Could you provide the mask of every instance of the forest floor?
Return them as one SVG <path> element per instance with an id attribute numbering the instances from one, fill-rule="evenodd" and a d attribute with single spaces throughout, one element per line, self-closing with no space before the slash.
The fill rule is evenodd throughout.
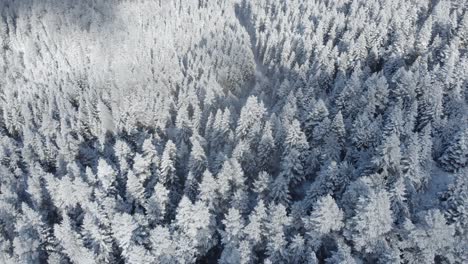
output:
<path id="1" fill-rule="evenodd" d="M 434 165 L 432 169 L 432 175 L 430 180 L 426 191 L 419 193 L 416 199 L 416 204 L 423 210 L 427 210 L 439 207 L 440 200 L 435 197 L 441 197 L 441 194 L 447 190 L 449 186 L 453 183 L 454 179 L 454 175 L 445 171 Z"/>

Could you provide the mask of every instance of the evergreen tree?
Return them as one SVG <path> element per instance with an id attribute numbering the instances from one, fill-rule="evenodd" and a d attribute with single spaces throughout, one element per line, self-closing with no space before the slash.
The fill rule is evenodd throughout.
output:
<path id="1" fill-rule="evenodd" d="M 202 176 L 202 180 L 199 186 L 199 192 L 198 197 L 197 199 L 202 202 L 206 203 L 208 207 L 212 208 L 217 202 L 218 194 L 218 185 L 216 180 L 211 173 L 207 170 L 206 170 Z"/>
<path id="2" fill-rule="evenodd" d="M 456 135 L 454 139 L 446 149 L 438 161 L 444 166 L 444 168 L 449 171 L 456 171 L 459 169 L 463 168 L 467 165 L 468 159 L 468 128 L 462 128 Z"/>
<path id="3" fill-rule="evenodd" d="M 147 206 L 146 208 L 149 222 L 158 222 L 156 223 L 162 222 L 166 214 L 167 206 L 169 202 L 169 195 L 168 197 L 169 192 L 163 184 L 157 183 L 154 188 L 153 194 L 149 197 Z"/>
<path id="4" fill-rule="evenodd" d="M 309 146 L 306 140 L 305 135 L 301 130 L 299 122 L 295 119 L 287 130 L 283 157 L 281 163 L 281 174 L 289 181 L 294 184 L 296 184 L 305 179 L 304 165 L 307 158 L 307 154 Z"/>
<path id="5" fill-rule="evenodd" d="M 170 188 L 177 189 L 180 183 L 176 173 L 176 158 L 177 152 L 175 144 L 171 141 L 167 141 L 164 151 L 161 158 L 160 171 L 160 177 L 159 181 L 165 185 L 165 186 Z"/>
<path id="6" fill-rule="evenodd" d="M 285 233 L 291 222 L 291 218 L 287 214 L 286 207 L 281 204 L 272 204 L 270 209 L 269 216 L 269 220 L 266 224 L 267 236 L 267 254 L 271 261 L 277 262 L 282 260 L 287 257 L 287 237 Z"/>
<path id="7" fill-rule="evenodd" d="M 271 186 L 270 195 L 270 200 L 274 201 L 275 203 L 279 203 L 284 205 L 288 205 L 290 202 L 291 196 L 290 198 L 289 189 L 289 181 L 281 174 L 275 179 Z"/>
<path id="8" fill-rule="evenodd" d="M 189 164 L 189 168 L 195 178 L 198 179 L 205 170 L 207 168 L 207 164 L 205 152 L 199 141 L 196 138 L 192 137 L 192 148 L 191 150 Z"/>
<path id="9" fill-rule="evenodd" d="M 255 143 L 256 138 L 261 131 L 262 127 L 262 123 L 261 122 L 265 114 L 266 110 L 262 102 L 259 102 L 257 98 L 252 96 L 247 99 L 247 101 L 242 109 L 239 119 L 236 131 L 236 134 L 239 139 L 245 139 L 249 141 L 254 141 Z"/>
<path id="10" fill-rule="evenodd" d="M 305 259 L 305 254 L 304 254 L 306 249 L 305 240 L 300 234 L 298 234 L 293 237 L 291 242 L 288 247 L 289 254 L 288 258 L 291 262 L 296 263 L 304 263 Z"/>
<path id="11" fill-rule="evenodd" d="M 323 100 L 319 99 L 315 104 L 313 107 L 312 111 L 308 116 L 305 123 L 305 129 L 307 136 L 308 141 L 312 143 L 312 137 L 314 136 L 313 132 L 315 127 L 321 123 L 329 114 L 328 110 Z"/>
<path id="12" fill-rule="evenodd" d="M 242 217 L 237 209 L 231 208 L 225 218 L 222 222 L 225 227 L 222 233 L 222 237 L 221 241 L 224 245 L 224 249 L 219 261 L 222 263 L 240 263 L 241 259 L 241 253 L 239 248 L 240 244 L 243 239 L 245 235 L 243 230 L 244 226 L 244 221 Z"/>
<path id="13" fill-rule="evenodd" d="M 83 243 L 77 234 L 71 229 L 71 225 L 69 217 L 64 214 L 63 219 L 61 224 L 57 224 L 54 228 L 54 234 L 60 243 L 64 253 L 71 259 L 69 260 L 79 263 L 95 263 L 94 257 L 92 253 L 87 249 L 83 245 Z"/>
<path id="14" fill-rule="evenodd" d="M 275 142 L 271 126 L 271 122 L 267 121 L 264 126 L 262 135 L 261 139 L 257 148 L 257 166 L 260 170 L 271 171 L 274 167 L 274 163 L 273 163 L 275 155 Z"/>
<path id="15" fill-rule="evenodd" d="M 460 259 L 465 260 L 468 256 L 466 253 L 466 243 L 468 240 L 468 234 L 467 230 L 468 224 L 468 212 L 467 208 L 468 204 L 467 202 L 468 198 L 468 179 L 466 176 L 466 169 L 463 171 L 461 171 L 456 174 L 454 183 L 450 187 L 446 194 L 447 200 L 445 203 L 446 215 L 449 223 L 451 223 L 455 228 L 457 242 L 460 246 L 457 253 L 459 254 Z"/>
<path id="16" fill-rule="evenodd" d="M 318 233 L 320 235 L 324 235 L 328 234 L 333 231 L 339 231 L 343 226 L 343 213 L 338 207 L 336 203 L 333 198 L 329 194 L 319 199 L 313 207 L 311 215 L 304 220 L 307 228 L 314 233 Z"/>
<path id="17" fill-rule="evenodd" d="M 363 196 L 359 197 L 354 216 L 350 220 L 346 229 L 346 236 L 351 240 L 352 240 L 356 248 L 360 250 L 373 251 L 373 245 L 377 243 L 381 243 L 382 240 L 387 233 L 392 230 L 393 219 L 390 207 L 390 199 L 388 194 L 385 190 L 378 193 L 371 192 L 368 196 Z"/>
<path id="18" fill-rule="evenodd" d="M 348 246 L 344 243 L 339 243 L 337 249 L 330 257 L 326 259 L 326 263 L 334 264 L 343 263 L 347 263 L 352 264 L 357 263 L 357 262 L 352 255 L 349 246 Z"/>
<path id="19" fill-rule="evenodd" d="M 257 199 L 264 199 L 268 197 L 268 193 L 270 189 L 271 184 L 271 176 L 266 172 L 263 171 L 259 173 L 258 178 L 254 181 L 253 186 L 253 191 L 258 195 Z"/>
<path id="20" fill-rule="evenodd" d="M 404 258 L 408 261 L 412 263 L 419 261 L 424 261 L 433 262 L 439 257 L 448 261 L 449 261 L 453 258 L 454 228 L 453 226 L 447 224 L 443 216 L 439 210 L 430 210 L 432 211 L 422 212 L 420 216 L 422 221 L 421 225 L 414 226 L 410 223 L 405 226 L 405 229 L 409 232 L 408 237 L 403 244 L 405 249 L 404 254 Z"/>
<path id="21" fill-rule="evenodd" d="M 98 163 L 97 172 L 96 177 L 99 183 L 99 185 L 103 192 L 111 194 L 111 193 L 115 192 L 115 181 L 117 176 L 115 171 L 104 159 L 100 159 Z"/>
<path id="22" fill-rule="evenodd" d="M 213 227 L 214 223 L 214 217 L 213 215 L 207 206 L 200 202 L 192 203 L 187 197 L 183 196 L 178 206 L 176 214 L 175 225 L 189 240 L 194 248 L 198 250 L 197 254 L 205 254 L 213 245 L 213 236 L 215 231 Z"/>
<path id="23" fill-rule="evenodd" d="M 265 205 L 263 200 L 259 200 L 258 204 L 255 206 L 254 210 L 250 213 L 249 218 L 249 223 L 245 226 L 244 231 L 246 235 L 247 239 L 249 239 L 251 243 L 255 248 L 262 249 L 264 248 L 266 227 L 266 221 L 268 221 L 267 209 Z"/>

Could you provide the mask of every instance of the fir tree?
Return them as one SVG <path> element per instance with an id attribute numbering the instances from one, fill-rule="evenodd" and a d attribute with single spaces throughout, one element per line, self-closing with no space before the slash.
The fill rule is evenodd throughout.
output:
<path id="1" fill-rule="evenodd" d="M 468 133 L 468 129 L 462 128 L 444 152 L 438 161 L 449 171 L 456 171 L 461 168 L 463 168 L 467 165 L 468 159 L 468 139 L 467 141 Z"/>

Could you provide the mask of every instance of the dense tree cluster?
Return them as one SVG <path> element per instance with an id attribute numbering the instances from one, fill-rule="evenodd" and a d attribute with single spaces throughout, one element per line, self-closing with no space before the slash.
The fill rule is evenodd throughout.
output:
<path id="1" fill-rule="evenodd" d="M 257 0 L 253 1 L 105 0 L 94 1 L 2 0 L 0 10 L 0 263 L 427 263 L 468 263 L 468 8 L 465 0 L 408 1 L 356 0 Z"/>

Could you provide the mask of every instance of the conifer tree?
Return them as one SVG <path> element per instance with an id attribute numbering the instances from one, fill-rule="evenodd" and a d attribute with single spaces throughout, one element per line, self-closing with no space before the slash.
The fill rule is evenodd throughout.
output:
<path id="1" fill-rule="evenodd" d="M 346 231 L 348 238 L 352 240 L 356 248 L 360 250 L 373 251 L 372 245 L 380 241 L 392 228 L 393 221 L 392 214 L 390 207 L 390 201 L 388 193 L 385 190 L 378 193 L 371 192 L 368 196 L 361 196 L 358 201 L 355 214 L 348 223 L 347 230 Z"/>
<path id="2" fill-rule="evenodd" d="M 269 220 L 266 224 L 267 234 L 267 253 L 271 261 L 280 261 L 287 257 L 287 249 L 286 251 L 287 240 L 286 233 L 285 233 L 291 222 L 291 218 L 287 214 L 286 207 L 281 204 L 272 204 L 270 209 L 269 216 Z"/>
<path id="3" fill-rule="evenodd" d="M 231 208 L 223 221 L 222 222 L 225 227 L 222 233 L 222 237 L 221 242 L 225 245 L 221 257 L 219 261 L 222 263 L 240 263 L 241 259 L 241 253 L 239 250 L 240 245 L 245 235 L 243 230 L 245 225 L 242 217 L 237 209 Z"/>
<path id="4" fill-rule="evenodd" d="M 468 129 L 462 128 L 455 136 L 453 140 L 447 148 L 442 155 L 439 160 L 442 165 L 449 171 L 456 171 L 459 169 L 463 168 L 467 165 L 468 159 Z"/>
<path id="5" fill-rule="evenodd" d="M 343 226 L 343 212 L 339 209 L 334 200 L 329 194 L 319 199 L 313 207 L 311 215 L 306 219 L 304 221 L 310 230 L 319 234 L 320 235 L 325 235 L 333 231 L 339 231 Z"/>
<path id="6" fill-rule="evenodd" d="M 309 146 L 306 140 L 305 135 L 302 131 L 300 127 L 299 121 L 294 120 L 290 126 L 287 130 L 287 134 L 285 140 L 285 144 L 283 157 L 281 163 L 281 172 L 291 183 L 296 184 L 303 180 L 305 178 L 304 165 L 307 158 L 307 154 Z"/>

